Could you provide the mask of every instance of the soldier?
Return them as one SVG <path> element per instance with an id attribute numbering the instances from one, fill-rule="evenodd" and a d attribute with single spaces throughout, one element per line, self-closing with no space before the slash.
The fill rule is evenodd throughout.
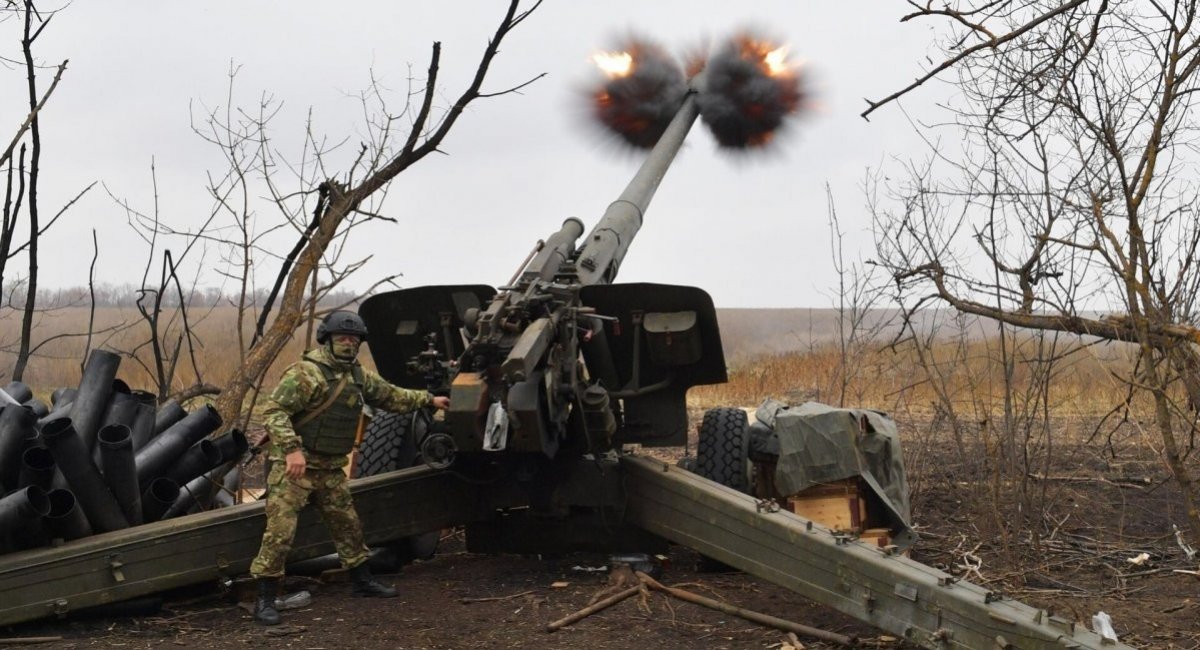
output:
<path id="1" fill-rule="evenodd" d="M 376 408 L 402 413 L 425 407 L 448 408 L 450 398 L 394 386 L 375 373 L 364 369 L 356 359 L 361 344 L 367 340 L 367 329 L 361 318 L 351 311 L 333 311 L 318 325 L 316 339 L 321 346 L 305 352 L 302 360 L 288 367 L 268 400 L 263 423 L 270 440 L 271 469 L 268 476 L 267 521 L 260 550 L 249 570 L 259 585 L 254 617 L 260 624 L 277 625 L 281 620 L 275 605 L 279 584 L 294 537 L 299 513 L 313 496 L 337 551 L 352 580 L 352 595 L 367 597 L 396 597 L 396 590 L 375 580 L 367 567 L 368 551 L 343 471 L 355 441 L 358 419 L 364 402 Z"/>

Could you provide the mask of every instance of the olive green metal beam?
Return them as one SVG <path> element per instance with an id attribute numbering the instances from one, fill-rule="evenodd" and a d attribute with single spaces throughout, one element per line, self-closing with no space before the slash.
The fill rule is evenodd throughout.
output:
<path id="1" fill-rule="evenodd" d="M 265 522 L 263 502 L 255 502 L 88 537 L 50 549 L 45 548 L 0 555 L 0 625 L 12 624 L 145 595 L 185 585 L 244 574 L 258 550 Z M 448 474 L 421 467 L 356 480 L 350 484 L 368 543 L 376 544 L 410 535 L 462 524 L 482 516 L 476 488 Z M 331 553 L 334 549 L 315 511 L 310 508 L 302 514 L 290 561 Z"/>
<path id="2" fill-rule="evenodd" d="M 621 461 L 627 492 L 627 519 L 634 525 L 800 594 L 926 648 L 976 650 L 1000 649 L 1055 650 L 1065 648 L 1131 650 L 1129 646 L 1106 641 L 1090 630 L 939 571 L 870 544 L 839 535 L 801 517 L 658 460 L 626 455 Z"/>

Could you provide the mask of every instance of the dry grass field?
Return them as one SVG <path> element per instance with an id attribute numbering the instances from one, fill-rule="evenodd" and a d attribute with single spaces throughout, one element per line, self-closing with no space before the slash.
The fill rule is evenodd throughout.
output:
<path id="1" fill-rule="evenodd" d="M 838 344 L 837 313 L 828 309 L 718 309 L 730 379 L 727 384 L 695 389 L 690 396 L 698 406 L 756 404 L 767 396 L 790 401 L 814 399 L 832 404 L 850 404 L 898 412 L 927 413 L 940 398 L 983 417 L 998 406 L 1004 392 L 1005 376 L 994 328 L 976 325 L 967 330 L 951 328 L 919 355 L 911 342 L 891 345 L 899 328 L 889 325 L 848 351 Z M 36 349 L 22 379 L 41 396 L 78 382 L 87 349 L 101 347 L 125 355 L 119 376 L 134 389 L 156 390 L 157 383 L 150 327 L 134 307 L 99 307 L 94 314 L 84 307 L 69 307 L 41 312 L 35 317 L 32 344 Z M 239 324 L 237 310 L 228 305 L 190 309 L 186 317 L 193 336 L 191 350 L 183 339 L 182 316 L 175 310 L 164 310 L 158 326 L 166 359 L 178 347 L 176 368 L 170 383 L 170 393 L 201 381 L 220 386 L 236 367 L 253 332 L 255 314 L 248 312 Z M 1126 369 L 1128 362 L 1119 348 L 1072 348 L 1060 343 L 1054 353 L 1064 358 L 1055 363 L 1050 402 L 1058 414 L 1100 414 L 1123 399 L 1124 385 L 1111 374 Z M 0 309 L 0 380 L 10 380 L 20 333 L 19 312 Z M 1009 350 L 1018 366 L 1008 380 L 1013 387 L 1028 383 L 1031 359 L 1047 356 L 1048 344 L 1028 339 Z M 265 378 L 268 385 L 306 347 L 305 330 L 298 333 Z"/>
<path id="2" fill-rule="evenodd" d="M 133 388 L 157 391 L 158 383 L 150 326 L 135 307 L 100 307 L 93 313 L 81 306 L 49 310 L 36 315 L 32 346 L 42 345 L 31 359 L 22 380 L 34 389 L 36 395 L 45 399 L 57 387 L 77 385 L 88 349 L 104 348 L 124 355 L 118 376 Z M 168 366 L 174 350 L 178 352 L 169 392 L 177 392 L 193 384 L 206 382 L 219 387 L 240 363 L 241 354 L 253 335 L 255 314 L 248 312 L 239 325 L 238 311 L 230 305 L 192 308 L 186 315 L 193 341 L 190 347 L 183 336 L 183 316 L 176 310 L 164 310 L 158 322 L 159 339 L 163 342 L 164 366 Z M 0 314 L 0 380 L 10 380 L 19 340 L 20 322 L 18 313 L 4 309 Z M 288 362 L 297 358 L 305 346 L 302 331 L 289 344 L 267 377 L 268 384 L 275 380 Z"/>
<path id="3" fill-rule="evenodd" d="M 812 399 L 830 404 L 875 408 L 894 413 L 921 415 L 948 408 L 983 420 L 1003 411 L 1006 393 L 1010 400 L 1035 397 L 1027 393 L 1032 386 L 1043 390 L 1046 406 L 1060 416 L 1102 415 L 1127 398 L 1128 387 L 1119 378 L 1128 373 L 1132 362 L 1126 345 L 1082 346 L 1060 341 L 1040 339 L 1029 333 L 1010 334 L 1001 341 L 994 327 L 944 327 L 939 335 L 916 344 L 910 336 L 897 339 L 898 326 L 885 327 L 868 339 L 841 346 L 836 328 L 836 313 L 831 310 L 723 310 L 719 313 L 731 377 L 727 384 L 695 388 L 689 396 L 700 406 L 756 404 L 767 396 L 794 403 L 799 399 Z"/>

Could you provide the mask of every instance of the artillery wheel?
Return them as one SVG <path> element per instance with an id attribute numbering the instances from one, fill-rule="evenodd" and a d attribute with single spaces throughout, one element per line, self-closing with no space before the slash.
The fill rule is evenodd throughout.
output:
<path id="1" fill-rule="evenodd" d="M 422 463 L 413 431 L 414 413 L 402 414 L 380 411 L 373 417 L 364 434 L 356 459 L 355 476 L 367 476 L 412 467 Z M 432 531 L 398 540 L 388 545 L 399 557 L 426 560 L 435 554 L 441 535 L 441 531 Z"/>
<path id="2" fill-rule="evenodd" d="M 750 492 L 747 467 L 748 417 L 744 410 L 736 408 L 715 408 L 705 412 L 700 426 L 694 472 L 718 483 L 745 493 Z"/>
<path id="3" fill-rule="evenodd" d="M 364 433 L 362 442 L 358 451 L 355 476 L 368 476 L 410 467 L 419 462 L 416 444 L 411 434 L 413 415 L 379 411 L 371 420 Z"/>
<path id="4" fill-rule="evenodd" d="M 701 422 L 696 456 L 693 467 L 685 468 L 699 475 L 742 492 L 750 492 L 747 476 L 748 418 L 743 409 L 731 408 L 717 408 L 706 411 Z M 699 571 L 717 573 L 734 572 L 735 568 L 702 554 L 698 567 Z"/>

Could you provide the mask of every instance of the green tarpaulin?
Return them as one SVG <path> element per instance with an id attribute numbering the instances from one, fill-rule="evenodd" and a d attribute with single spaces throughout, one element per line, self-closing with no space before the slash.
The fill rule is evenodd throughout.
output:
<path id="1" fill-rule="evenodd" d="M 861 477 L 874 493 L 893 534 L 894 544 L 902 548 L 909 546 L 917 539 L 911 527 L 908 488 L 899 438 L 895 422 L 883 412 L 865 409 L 837 408 L 815 402 L 791 406 L 768 399 L 757 410 L 756 419 L 773 430 L 779 445 L 774 483 L 780 494 L 795 494 L 815 485 Z"/>

